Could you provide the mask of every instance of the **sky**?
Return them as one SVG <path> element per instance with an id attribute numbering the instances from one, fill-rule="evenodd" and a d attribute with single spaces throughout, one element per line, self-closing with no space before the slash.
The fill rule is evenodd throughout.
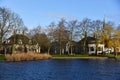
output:
<path id="1" fill-rule="evenodd" d="M 47 26 L 52 22 L 56 22 L 56 23 L 62 18 L 63 18 L 69 21 L 71 20 L 75 20 L 76 19 L 80 21 L 85 18 L 89 18 L 93 20 L 98 20 L 96 19 L 103 20 L 103 19 L 105 15 L 106 21 L 113 21 L 116 25 L 120 24 L 120 0 L 0 0 L 0 7 L 6 7 L 10 9 L 14 12 L 18 14 L 19 14 L 23 21 L 26 27 L 27 25 L 28 29 L 31 29 L 39 25 L 43 26 L 43 27 Z"/>

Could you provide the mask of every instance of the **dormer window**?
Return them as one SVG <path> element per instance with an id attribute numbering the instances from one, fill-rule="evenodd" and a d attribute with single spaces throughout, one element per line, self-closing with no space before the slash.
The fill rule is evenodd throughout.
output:
<path id="1" fill-rule="evenodd" d="M 6 40 L 5 44 L 6 42 L 6 44 L 10 43 L 10 40 Z"/>
<path id="2" fill-rule="evenodd" d="M 10 40 L 7 40 L 7 43 L 10 43 Z"/>

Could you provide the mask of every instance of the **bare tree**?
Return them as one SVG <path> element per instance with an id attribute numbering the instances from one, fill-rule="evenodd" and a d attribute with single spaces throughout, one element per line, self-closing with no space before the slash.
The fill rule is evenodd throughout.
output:
<path id="1" fill-rule="evenodd" d="M 30 31 L 29 33 L 30 37 L 36 41 L 37 41 L 37 42 L 41 48 L 41 52 L 47 52 L 48 49 L 50 45 L 50 42 L 46 34 L 45 32 L 44 34 L 43 28 L 42 30 L 41 26 L 38 26 L 36 27 L 31 30 Z"/>
<path id="2" fill-rule="evenodd" d="M 99 45 L 102 34 L 102 31 L 103 27 L 102 29 L 103 23 L 103 22 L 99 20 L 94 20 L 96 21 L 92 21 L 92 25 L 93 35 L 95 39 L 96 50 L 95 51 L 96 55 L 97 55 L 98 47 L 98 43 Z"/>
<path id="3" fill-rule="evenodd" d="M 68 44 L 69 42 L 70 46 L 70 50 L 72 51 L 67 51 L 72 53 L 70 54 L 73 55 L 73 47 L 72 49 L 73 45 L 73 42 L 75 34 L 75 30 L 77 26 L 77 20 L 71 20 L 73 21 L 69 21 L 68 24 L 68 31 L 70 32 L 70 36 Z M 68 48 L 68 50 L 69 50 L 69 49 Z M 68 54 L 69 54 L 69 53 L 68 53 Z"/>
<path id="4" fill-rule="evenodd" d="M 0 49 L 2 47 L 2 43 L 7 35 L 8 35 L 14 31 L 13 29 L 19 29 L 17 28 L 23 26 L 23 24 L 22 19 L 18 16 L 19 15 L 15 13 L 8 9 L 4 7 L 0 7 Z"/>
<path id="5" fill-rule="evenodd" d="M 93 36 L 98 39 L 101 37 L 102 30 L 103 28 L 102 29 L 103 23 L 103 22 L 99 20 L 94 20 L 96 21 L 92 21 L 92 26 Z"/>
<path id="6" fill-rule="evenodd" d="M 63 31 L 65 27 L 64 22 L 65 24 L 65 20 L 63 19 L 62 18 L 58 25 L 59 29 L 59 39 L 60 51 L 60 56 L 62 53 L 62 35 L 63 37 L 62 31 Z"/>
<path id="7" fill-rule="evenodd" d="M 66 21 L 63 19 L 62 18 L 60 22 L 59 20 L 58 26 L 56 31 L 58 32 L 58 38 L 60 50 L 60 55 L 61 55 L 63 51 L 64 53 L 64 48 L 66 43 L 68 42 L 69 38 L 69 32 L 66 28 Z"/>
<path id="8" fill-rule="evenodd" d="M 86 49 L 87 45 L 86 47 L 87 36 L 91 34 L 92 30 L 91 25 L 91 20 L 87 18 L 86 18 L 82 20 L 79 24 L 77 28 L 78 29 L 77 33 L 82 39 L 84 36 L 85 39 L 82 44 L 84 52 L 86 53 Z"/>
<path id="9" fill-rule="evenodd" d="M 56 26 L 54 22 L 53 22 L 48 26 L 47 31 L 48 29 L 48 37 L 50 41 L 50 45 L 48 51 L 48 53 L 50 53 L 51 45 L 54 41 L 55 43 L 55 37 L 56 33 L 55 35 Z"/>

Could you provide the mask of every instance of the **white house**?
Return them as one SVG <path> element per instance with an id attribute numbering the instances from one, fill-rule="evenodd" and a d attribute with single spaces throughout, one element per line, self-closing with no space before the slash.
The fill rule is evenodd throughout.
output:
<path id="1" fill-rule="evenodd" d="M 96 44 L 94 43 L 90 44 L 88 44 L 88 49 L 89 47 L 88 52 L 90 54 L 96 54 Z M 100 44 L 100 42 L 97 47 L 97 54 L 103 53 L 104 49 L 104 44 Z"/>

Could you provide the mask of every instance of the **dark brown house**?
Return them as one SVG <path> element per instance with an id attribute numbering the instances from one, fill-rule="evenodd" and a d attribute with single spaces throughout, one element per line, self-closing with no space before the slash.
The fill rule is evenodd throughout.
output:
<path id="1" fill-rule="evenodd" d="M 15 53 L 19 53 L 26 52 L 24 53 L 31 52 L 35 52 L 40 53 L 40 47 L 37 42 L 38 41 L 36 41 L 33 39 L 31 39 L 24 34 L 25 33 L 19 34 L 13 33 L 15 34 L 10 37 L 5 41 L 4 40 L 3 46 L 3 50 L 5 54 L 8 53 L 10 54 Z"/>

